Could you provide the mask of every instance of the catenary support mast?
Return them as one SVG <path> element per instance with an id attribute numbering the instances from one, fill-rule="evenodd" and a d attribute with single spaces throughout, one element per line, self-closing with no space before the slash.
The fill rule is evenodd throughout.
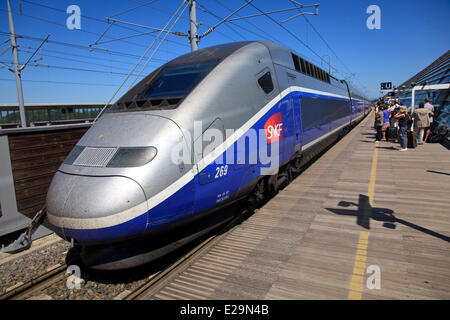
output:
<path id="1" fill-rule="evenodd" d="M 189 39 L 191 47 L 191 51 L 195 51 L 198 50 L 198 46 L 199 38 L 197 32 L 197 28 L 196 7 L 196 1 L 194 0 L 190 0 L 189 3 L 189 12 L 190 26 Z"/>
<path id="2" fill-rule="evenodd" d="M 18 95 L 19 108 L 21 123 L 22 128 L 27 126 L 26 119 L 23 94 L 21 76 L 21 66 L 19 65 L 18 52 L 14 24 L 12 16 L 11 8 L 9 0 L 7 0 L 8 12 L 11 43 L 13 54 L 14 71 L 16 79 L 16 83 Z"/>

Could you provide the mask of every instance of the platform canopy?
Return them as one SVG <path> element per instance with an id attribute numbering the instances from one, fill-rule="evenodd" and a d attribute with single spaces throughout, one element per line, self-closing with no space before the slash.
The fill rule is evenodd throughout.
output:
<path id="1" fill-rule="evenodd" d="M 431 85 L 440 84 L 450 83 L 450 71 L 449 73 L 450 65 L 450 50 L 449 50 L 427 67 L 397 87 L 397 88 L 401 89 L 405 88 L 409 89 L 415 86 Z"/>

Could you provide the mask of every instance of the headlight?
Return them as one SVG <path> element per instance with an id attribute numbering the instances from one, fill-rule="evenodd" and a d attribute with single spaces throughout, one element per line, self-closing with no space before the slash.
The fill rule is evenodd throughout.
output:
<path id="1" fill-rule="evenodd" d="M 142 166 L 148 163 L 153 160 L 157 153 L 157 149 L 153 147 L 123 147 L 119 148 L 113 157 L 109 162 L 106 167 L 135 167 Z"/>
<path id="2" fill-rule="evenodd" d="M 64 161 L 63 163 L 65 164 L 72 165 L 74 162 L 85 148 L 84 146 L 80 146 L 76 145 L 72 150 Z"/>

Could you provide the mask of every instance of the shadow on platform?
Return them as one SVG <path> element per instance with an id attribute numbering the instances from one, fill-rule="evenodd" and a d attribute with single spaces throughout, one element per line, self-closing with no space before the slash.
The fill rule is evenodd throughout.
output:
<path id="1" fill-rule="evenodd" d="M 450 176 L 450 173 L 448 173 L 432 170 L 427 170 L 427 172 L 433 173 L 437 174 L 446 175 Z"/>
<path id="2" fill-rule="evenodd" d="M 383 149 L 394 150 L 398 150 L 398 148 L 392 146 L 386 147 L 382 147 L 378 146 L 377 149 Z"/>
<path id="3" fill-rule="evenodd" d="M 384 222 L 383 227 L 394 229 L 396 228 L 396 222 L 416 230 L 448 242 L 450 242 L 450 237 L 441 234 L 407 221 L 394 216 L 394 211 L 387 208 L 373 208 L 370 203 L 368 196 L 360 194 L 358 203 L 343 201 L 338 202 L 338 206 L 346 208 L 355 207 L 357 208 L 347 209 L 325 208 L 331 212 L 339 215 L 354 216 L 358 217 L 356 223 L 366 229 L 370 229 L 370 219 Z"/>

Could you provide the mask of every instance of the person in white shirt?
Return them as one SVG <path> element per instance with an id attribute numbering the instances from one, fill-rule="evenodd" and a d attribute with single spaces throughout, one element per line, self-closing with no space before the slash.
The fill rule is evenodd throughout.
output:
<path id="1" fill-rule="evenodd" d="M 398 126 L 398 119 L 393 116 L 398 113 L 400 109 L 400 105 L 397 98 L 397 100 L 395 100 L 395 103 L 392 109 L 390 110 L 392 115 L 391 118 L 391 122 L 392 126 L 397 128 Z"/>
<path id="2" fill-rule="evenodd" d="M 434 108 L 433 104 L 431 104 L 429 99 L 427 98 L 426 97 L 424 108 L 430 110 L 431 113 L 434 113 Z M 432 124 L 433 120 L 433 118 L 434 117 L 430 116 L 430 126 L 425 129 L 426 133 L 424 141 L 426 142 L 430 133 L 430 128 Z"/>

